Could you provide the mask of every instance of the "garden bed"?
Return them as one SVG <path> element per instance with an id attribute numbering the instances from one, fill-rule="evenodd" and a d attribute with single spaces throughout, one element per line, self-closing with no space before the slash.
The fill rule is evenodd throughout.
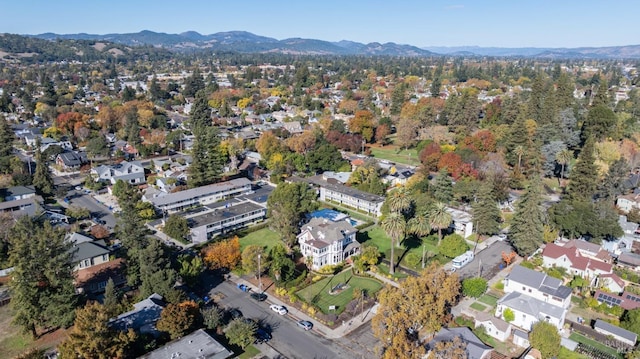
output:
<path id="1" fill-rule="evenodd" d="M 350 268 L 336 275 L 322 279 L 297 292 L 297 296 L 309 304 L 313 305 L 319 309 L 325 314 L 334 314 L 338 315 L 346 309 L 347 304 L 353 300 L 353 294 L 355 287 L 365 291 L 368 297 L 372 297 L 375 293 L 381 289 L 383 285 L 376 279 L 354 275 Z M 334 290 L 342 284 L 342 289 L 338 291 Z M 331 295 L 332 289 L 334 293 Z"/>

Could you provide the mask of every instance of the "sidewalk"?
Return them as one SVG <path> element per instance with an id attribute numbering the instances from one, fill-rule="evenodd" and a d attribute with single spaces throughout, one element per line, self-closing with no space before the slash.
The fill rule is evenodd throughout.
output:
<path id="1" fill-rule="evenodd" d="M 313 323 L 313 330 L 319 333 L 327 339 L 335 339 L 343 337 L 352 331 L 369 322 L 376 313 L 378 306 L 377 302 L 371 309 L 360 314 L 353 318 L 348 322 L 343 322 L 343 324 L 333 329 L 327 326 L 295 307 L 289 305 L 274 295 L 269 295 L 267 298 L 266 303 L 285 306 L 288 310 L 288 315 L 293 318 L 296 322 L 300 320 L 306 320 Z M 256 289 L 253 284 L 245 280 L 231 272 L 229 280 L 234 283 L 239 284 L 244 284 L 253 289 Z"/>

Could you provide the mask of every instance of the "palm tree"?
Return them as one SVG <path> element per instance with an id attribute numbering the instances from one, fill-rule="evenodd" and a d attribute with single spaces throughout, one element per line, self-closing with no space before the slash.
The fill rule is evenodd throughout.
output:
<path id="1" fill-rule="evenodd" d="M 391 239 L 391 253 L 390 264 L 389 268 L 390 274 L 394 274 L 394 248 L 396 244 L 400 238 L 404 233 L 406 225 L 404 218 L 400 213 L 396 212 L 392 212 L 383 219 L 380 224 L 381 227 Z"/>
<path id="2" fill-rule="evenodd" d="M 519 145 L 515 147 L 513 151 L 518 157 L 518 168 L 521 169 L 521 163 L 522 157 L 525 153 L 525 148 L 521 145 Z"/>
<path id="3" fill-rule="evenodd" d="M 403 213 L 411 206 L 412 200 L 410 195 L 408 191 L 403 187 L 390 192 L 388 199 L 388 205 L 391 212 Z"/>
<path id="4" fill-rule="evenodd" d="M 431 209 L 429 212 L 429 222 L 432 228 L 437 229 L 439 234 L 438 247 L 440 245 L 442 238 L 442 230 L 449 227 L 451 223 L 452 219 L 452 215 L 448 212 L 445 204 L 441 202 L 437 202 Z"/>
<path id="5" fill-rule="evenodd" d="M 570 162 L 573 157 L 573 153 L 569 150 L 567 149 L 563 149 L 556 154 L 556 160 L 561 166 L 561 172 L 559 180 L 559 185 L 562 178 L 563 179 L 564 178 L 564 174 L 565 166 Z"/>
<path id="6" fill-rule="evenodd" d="M 408 223 L 409 231 L 417 236 L 422 238 L 422 268 L 425 269 L 425 259 L 426 251 L 425 242 L 423 237 L 427 235 L 431 232 L 431 226 L 429 220 L 428 213 L 424 212 L 420 212 L 422 213 L 417 213 L 414 217 L 410 219 Z"/>

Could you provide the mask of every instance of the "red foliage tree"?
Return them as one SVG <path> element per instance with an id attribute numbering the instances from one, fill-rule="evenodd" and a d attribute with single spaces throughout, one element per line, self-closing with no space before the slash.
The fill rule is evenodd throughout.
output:
<path id="1" fill-rule="evenodd" d="M 461 157 L 457 154 L 453 152 L 448 152 L 441 156 L 438 162 L 438 170 L 445 168 L 448 173 L 451 173 L 463 164 Z"/>
<path id="2" fill-rule="evenodd" d="M 430 171 L 437 171 L 439 162 L 442 156 L 441 146 L 436 142 L 432 142 L 426 146 L 419 154 L 419 158 L 424 167 Z"/>

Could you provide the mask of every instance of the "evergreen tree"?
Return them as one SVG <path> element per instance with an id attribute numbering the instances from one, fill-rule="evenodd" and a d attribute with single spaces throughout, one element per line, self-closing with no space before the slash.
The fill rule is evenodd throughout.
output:
<path id="1" fill-rule="evenodd" d="M 114 316 L 118 315 L 120 299 L 119 294 L 115 286 L 113 279 L 109 278 L 105 287 L 104 299 L 103 302 L 104 308 L 109 318 L 116 317 Z"/>
<path id="2" fill-rule="evenodd" d="M 158 240 L 149 240 L 147 246 L 140 251 L 139 261 L 140 271 L 140 285 L 139 289 L 141 297 L 147 297 L 156 292 L 164 297 L 170 296 L 177 278 L 175 270 L 170 267 L 170 263 L 164 252 Z"/>
<path id="3" fill-rule="evenodd" d="M 40 143 L 41 142 L 37 141 L 36 146 L 37 147 L 35 155 L 36 166 L 33 178 L 33 184 L 37 191 L 41 194 L 47 196 L 52 194 L 54 190 L 54 182 L 52 177 L 46 160 L 42 154 L 40 150 Z"/>
<path id="4" fill-rule="evenodd" d="M 130 329 L 126 332 L 122 332 L 112 328 L 107 324 L 111 317 L 104 307 L 97 302 L 93 302 L 78 310 L 74 327 L 69 333 L 68 337 L 59 347 L 60 354 L 62 358 L 85 358 L 100 359 L 123 358 L 131 358 L 135 357 L 131 351 L 132 347 L 137 337 L 134 331 Z"/>
<path id="5" fill-rule="evenodd" d="M 575 200 L 592 201 L 596 191 L 598 173 L 594 155 L 594 142 L 593 138 L 588 138 L 577 158 L 576 164 L 573 168 L 569 177 L 570 182 L 567 188 L 567 194 L 570 199 Z"/>
<path id="6" fill-rule="evenodd" d="M 523 117 L 518 116 L 510 127 L 508 137 L 507 135 L 505 144 L 506 150 L 506 159 L 509 165 L 514 166 L 518 165 L 522 167 L 522 156 L 527 153 L 527 152 L 530 147 L 531 140 L 527 131 Z M 523 150 L 520 153 L 519 150 Z"/>
<path id="7" fill-rule="evenodd" d="M 599 106 L 610 107 L 611 101 L 608 91 L 608 83 L 605 78 L 601 77 L 600 83 L 598 87 L 597 91 L 593 98 L 592 103 L 593 107 Z"/>
<path id="8" fill-rule="evenodd" d="M 526 190 L 517 203 L 510 230 L 510 236 L 512 243 L 520 256 L 530 256 L 544 242 L 543 235 L 544 231 L 545 213 L 542 204 L 540 179 L 535 175 L 531 180 Z"/>
<path id="9" fill-rule="evenodd" d="M 484 235 L 492 235 L 498 233 L 500 229 L 501 213 L 497 202 L 493 193 L 493 189 L 490 183 L 484 182 L 480 187 L 476 197 L 476 201 L 472 203 L 473 217 L 474 224 L 476 228 L 477 233 Z"/>
<path id="10" fill-rule="evenodd" d="M 628 177 L 630 168 L 625 158 L 621 156 L 621 158 L 612 163 L 603 181 L 598 185 L 597 198 L 605 200 L 613 204 L 617 197 L 625 192 L 625 181 Z"/>
<path id="11" fill-rule="evenodd" d="M 453 198 L 453 185 L 451 180 L 446 170 L 444 168 L 439 171 L 433 189 L 434 193 L 434 197 L 438 202 L 442 202 L 446 204 L 451 202 Z"/>
<path id="12" fill-rule="evenodd" d="M 118 217 L 118 221 L 116 231 L 121 241 L 126 252 L 128 281 L 129 284 L 134 286 L 138 284 L 140 279 L 140 263 L 139 258 L 141 250 L 148 246 L 149 241 L 146 237 L 144 223 L 136 206 L 141 197 L 137 189 L 125 182 L 121 182 L 118 199 L 118 203 L 121 209 Z"/>
<path id="13" fill-rule="evenodd" d="M 63 231 L 51 227 L 47 221 L 43 227 L 28 217 L 24 216 L 19 219 L 14 228 L 11 242 L 9 263 L 14 267 L 11 284 L 12 294 L 11 304 L 15 311 L 14 322 L 36 338 L 39 329 L 61 327 L 68 327 L 73 323 L 76 300 L 73 269 L 71 258 L 70 244 L 65 241 L 65 235 Z"/>
<path id="14" fill-rule="evenodd" d="M 0 172 L 5 173 L 11 173 L 11 168 L 10 163 L 13 156 L 13 142 L 15 137 L 14 133 L 9 124 L 4 117 L 5 116 L 0 115 Z"/>
<path id="15" fill-rule="evenodd" d="M 194 97 L 198 91 L 203 90 L 205 87 L 204 81 L 197 67 L 193 72 L 191 76 L 185 79 L 185 85 L 184 89 L 182 93 L 185 97 Z"/>
<path id="16" fill-rule="evenodd" d="M 555 96 L 558 109 L 563 110 L 573 107 L 575 100 L 573 94 L 575 87 L 574 83 L 571 80 L 566 72 L 562 72 L 557 80 L 557 85 L 556 92 Z"/>
<path id="17" fill-rule="evenodd" d="M 204 91 L 198 91 L 189 113 L 192 131 L 196 132 L 200 131 L 202 127 L 212 126 L 211 112 L 206 95 Z"/>
<path id="18" fill-rule="evenodd" d="M 140 127 L 139 127 L 137 110 L 134 108 L 127 112 L 125 120 L 125 138 L 128 143 L 132 146 L 137 148 L 137 147 L 141 142 L 140 131 Z"/>
<path id="19" fill-rule="evenodd" d="M 204 127 L 195 133 L 195 137 L 192 152 L 193 161 L 189 168 L 189 179 L 188 184 L 190 188 L 193 188 L 212 183 L 219 179 L 221 174 L 225 159 L 220 147 L 220 140 L 218 134 L 217 129 L 213 127 Z"/>

